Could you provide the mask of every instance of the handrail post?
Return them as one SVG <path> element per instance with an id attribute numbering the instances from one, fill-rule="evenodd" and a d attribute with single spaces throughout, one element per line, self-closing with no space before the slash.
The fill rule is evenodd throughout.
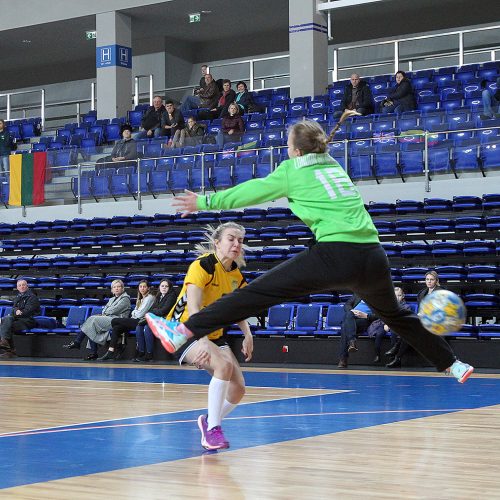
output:
<path id="1" fill-rule="evenodd" d="M 464 65 L 464 35 L 463 31 L 460 31 L 458 35 L 459 37 L 459 62 L 458 66 L 460 67 Z"/>
<path id="2" fill-rule="evenodd" d="M 9 121 L 11 117 L 11 94 L 7 94 L 6 97 L 6 108 L 7 106 L 6 113 L 6 120 Z"/>
<path id="3" fill-rule="evenodd" d="M 81 115 L 80 102 L 77 102 L 76 105 L 76 114 L 77 122 L 80 123 L 81 121 Z"/>
<path id="4" fill-rule="evenodd" d="M 348 145 L 349 141 L 348 141 L 347 137 L 343 140 L 344 144 L 344 154 L 345 170 L 347 174 L 348 168 L 348 162 L 349 158 L 348 151 Z"/>
<path id="5" fill-rule="evenodd" d="M 134 78 L 134 107 L 136 107 L 139 103 L 139 78 L 140 77 L 136 76 Z"/>
<path id="6" fill-rule="evenodd" d="M 394 72 L 395 74 L 398 70 L 399 72 L 399 43 L 400 42 L 396 41 L 394 43 Z"/>
<path id="7" fill-rule="evenodd" d="M 272 145 L 269 147 L 270 153 L 270 157 L 271 171 L 275 170 L 274 169 L 274 147 Z"/>
<path id="8" fill-rule="evenodd" d="M 44 129 L 45 125 L 45 89 L 41 89 L 41 122 L 42 130 Z"/>
<path id="9" fill-rule="evenodd" d="M 332 83 L 334 83 L 338 81 L 338 49 L 334 47 L 333 54 L 333 62 L 332 79 Z"/>
<path id="10" fill-rule="evenodd" d="M 94 111 L 96 109 L 95 106 L 95 97 L 96 84 L 95 82 L 91 82 L 91 95 L 90 110 Z"/>
<path id="11" fill-rule="evenodd" d="M 254 62 L 255 61 L 251 60 L 249 62 L 249 76 L 250 82 L 249 80 L 250 87 L 250 91 L 253 91 L 254 89 Z"/>
<path id="12" fill-rule="evenodd" d="M 81 176 L 82 172 L 81 165 L 80 161 L 77 165 L 78 171 L 77 176 L 78 180 L 77 197 L 78 214 L 82 214 L 81 190 Z"/>
<path id="13" fill-rule="evenodd" d="M 153 106 L 154 88 L 154 78 L 153 74 L 151 74 L 149 75 L 150 95 L 150 106 Z"/>
<path id="14" fill-rule="evenodd" d="M 201 184 L 202 194 L 205 194 L 206 191 L 205 186 L 205 153 L 203 150 L 201 153 Z"/>
<path id="15" fill-rule="evenodd" d="M 428 152 L 428 132 L 426 129 L 424 132 L 424 164 L 425 186 L 425 191 L 427 192 L 431 192 L 429 175 Z"/>
<path id="16" fill-rule="evenodd" d="M 142 196 L 141 187 L 140 164 L 140 160 L 138 157 L 137 162 L 137 175 L 138 179 L 137 184 L 138 188 L 137 190 L 137 194 L 138 210 L 142 210 Z"/>

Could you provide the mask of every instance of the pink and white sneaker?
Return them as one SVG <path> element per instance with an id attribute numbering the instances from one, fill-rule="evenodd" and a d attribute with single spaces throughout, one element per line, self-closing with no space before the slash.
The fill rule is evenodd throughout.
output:
<path id="1" fill-rule="evenodd" d="M 198 418 L 198 426 L 202 435 L 201 440 L 201 444 L 205 449 L 210 450 L 225 449 L 229 448 L 229 443 L 226 439 L 223 433 L 221 426 L 217 426 L 209 430 L 208 431 L 207 415 L 200 415 Z"/>
<path id="2" fill-rule="evenodd" d="M 174 353 L 187 342 L 188 337 L 177 330 L 180 323 L 176 321 L 167 320 L 164 318 L 148 312 L 145 317 L 148 324 L 152 332 L 161 342 L 166 351 L 172 354 Z"/>

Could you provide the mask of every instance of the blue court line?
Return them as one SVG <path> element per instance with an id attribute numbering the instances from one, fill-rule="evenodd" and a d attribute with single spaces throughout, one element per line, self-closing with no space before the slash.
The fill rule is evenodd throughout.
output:
<path id="1" fill-rule="evenodd" d="M 231 443 L 231 450 L 235 450 L 395 422 L 500 404 L 500 379 L 470 379 L 464 386 L 449 378 L 434 378 L 417 376 L 339 375 L 308 373 L 246 372 L 245 376 L 248 386 L 287 387 L 344 390 L 348 392 L 274 400 L 241 405 L 224 422 L 224 430 Z M 0 439 L 0 456 L 10 458 L 0 462 L 0 489 L 38 482 L 90 474 L 199 456 L 203 451 L 199 443 L 199 432 L 194 422 L 200 411 L 189 411 L 154 415 L 67 426 L 56 432 L 5 436 Z M 18 367 L 31 368 L 23 373 L 30 377 L 75 380 L 82 376 L 104 380 L 152 382 L 151 376 L 158 382 L 181 383 L 206 383 L 208 378 L 204 372 L 185 370 L 163 370 L 74 367 Z M 11 371 L 10 376 L 21 376 L 23 369 L 5 370 L 13 367 L 1 366 L 0 376 L 6 376 L 5 371 Z"/>

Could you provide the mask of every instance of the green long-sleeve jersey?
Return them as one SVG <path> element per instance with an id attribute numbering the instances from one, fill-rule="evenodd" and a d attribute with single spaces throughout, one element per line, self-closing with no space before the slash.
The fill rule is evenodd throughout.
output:
<path id="1" fill-rule="evenodd" d="M 312 153 L 283 161 L 276 170 L 264 178 L 251 180 L 224 191 L 205 196 L 199 196 L 197 200 L 197 208 L 201 210 L 214 209 L 230 209 L 249 206 L 284 197 L 288 198 L 291 210 L 306 224 L 310 227 L 318 242 L 335 242 L 374 243 L 379 242 L 378 233 L 364 205 L 359 192 L 343 169 L 330 155 Z"/>

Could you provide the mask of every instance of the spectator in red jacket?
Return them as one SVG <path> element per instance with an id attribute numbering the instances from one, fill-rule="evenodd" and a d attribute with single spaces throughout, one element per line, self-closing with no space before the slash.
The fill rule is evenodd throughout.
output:
<path id="1" fill-rule="evenodd" d="M 220 147 L 223 147 L 224 143 L 229 142 L 239 142 L 244 132 L 244 124 L 239 112 L 239 106 L 233 102 L 228 106 L 228 116 L 223 117 L 221 130 L 218 133 L 217 138 L 217 142 Z"/>

